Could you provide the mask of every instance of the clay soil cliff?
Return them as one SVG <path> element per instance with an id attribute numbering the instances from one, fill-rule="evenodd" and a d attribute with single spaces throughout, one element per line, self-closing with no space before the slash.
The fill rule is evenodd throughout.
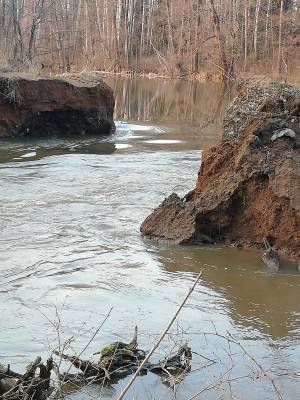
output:
<path id="1" fill-rule="evenodd" d="M 170 240 L 180 243 L 209 243 L 218 242 L 233 243 L 237 245 L 263 247 L 264 237 L 279 251 L 296 257 L 300 257 L 300 91 L 297 87 L 264 80 L 246 81 L 238 88 L 238 95 L 229 106 L 224 122 L 224 138 L 220 144 L 204 152 L 196 187 L 181 200 L 175 193 L 168 197 L 141 225 L 141 232 L 150 237 Z"/>
<path id="2" fill-rule="evenodd" d="M 114 130 L 113 114 L 114 108 L 114 99 L 112 91 L 99 77 L 79 76 L 68 77 L 64 76 L 46 77 L 35 75 L 12 73 L 0 73 L 0 137 L 10 137 L 36 135 L 40 136 L 55 135 L 108 134 Z"/>

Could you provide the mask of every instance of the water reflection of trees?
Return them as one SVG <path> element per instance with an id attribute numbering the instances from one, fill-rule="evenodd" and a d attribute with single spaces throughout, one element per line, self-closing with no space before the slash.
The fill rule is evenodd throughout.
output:
<path id="1" fill-rule="evenodd" d="M 115 118 L 123 120 L 136 120 L 146 122 L 150 122 L 157 121 L 169 123 L 176 122 L 187 122 L 201 125 L 207 121 L 214 120 L 221 122 L 226 102 L 226 97 L 222 89 L 222 85 L 218 83 L 211 83 L 191 82 L 183 80 L 172 80 L 136 78 L 108 77 L 107 82 L 114 90 L 116 104 L 115 107 Z"/>

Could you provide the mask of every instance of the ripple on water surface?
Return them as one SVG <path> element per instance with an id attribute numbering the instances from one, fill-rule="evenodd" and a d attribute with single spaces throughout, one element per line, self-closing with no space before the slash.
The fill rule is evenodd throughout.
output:
<path id="1" fill-rule="evenodd" d="M 299 384 L 300 332 L 299 328 L 300 278 L 294 264 L 286 262 L 280 273 L 270 274 L 265 271 L 259 253 L 228 248 L 212 248 L 182 247 L 154 243 L 141 237 L 139 233 L 139 224 L 163 198 L 174 190 L 182 195 L 194 185 L 201 156 L 200 149 L 211 145 L 212 139 L 196 138 L 193 125 L 179 136 L 180 129 L 167 124 L 117 123 L 117 132 L 113 137 L 39 141 L 35 143 L 5 143 L 6 151 L 1 152 L 0 176 L 1 180 L 0 203 L 1 227 L 0 247 L 0 299 L 2 316 L 0 333 L 1 361 L 10 362 L 17 370 L 39 353 L 46 357 L 48 347 L 55 347 L 56 336 L 49 320 L 55 320 L 55 305 L 61 317 L 62 340 L 74 336 L 73 346 L 78 350 L 82 349 L 112 306 L 112 314 L 91 346 L 88 354 L 97 350 L 106 342 L 130 338 L 135 324 L 139 325 L 141 347 L 147 348 L 163 329 L 200 270 L 204 271 L 203 280 L 191 297 L 173 329 L 176 336 L 167 339 L 161 349 L 172 347 L 172 340 L 187 340 L 198 355 L 194 354 L 193 369 L 179 389 L 177 399 L 184 399 L 204 387 L 216 377 L 225 373 L 232 357 L 235 361 L 231 373 L 232 387 L 236 396 L 252 399 L 254 384 L 257 398 L 276 398 L 269 383 L 262 377 L 257 380 L 257 371 L 239 348 L 233 348 L 230 357 L 228 343 L 212 334 L 216 328 L 222 335 L 230 332 L 272 375 L 286 399 L 297 400 Z M 172 390 L 161 384 L 158 378 L 151 374 L 138 380 L 128 398 L 145 398 L 145 389 L 150 392 L 152 398 L 172 398 Z M 103 399 L 113 399 L 126 380 L 102 390 Z M 99 395 L 100 387 L 90 387 L 87 392 L 72 394 L 73 398 Z M 214 399 L 220 396 L 217 389 L 206 392 L 206 399 Z M 223 361 L 210 363 L 206 358 Z"/>

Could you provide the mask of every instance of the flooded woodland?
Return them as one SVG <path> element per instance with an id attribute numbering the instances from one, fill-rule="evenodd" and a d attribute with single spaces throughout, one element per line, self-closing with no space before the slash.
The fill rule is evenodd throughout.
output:
<path id="1" fill-rule="evenodd" d="M 195 186 L 203 150 L 215 145 L 222 135 L 222 117 L 230 96 L 224 96 L 220 84 L 158 79 L 107 77 L 106 81 L 114 90 L 116 133 L 106 136 L 59 137 L 2 139 L 0 151 L 0 218 L 1 222 L 0 251 L 0 363 L 9 363 L 12 369 L 20 372 L 38 355 L 46 359 L 53 350 L 61 350 L 64 343 L 69 342 L 67 353 L 79 354 L 112 308 L 111 313 L 81 357 L 88 359 L 106 343 L 131 340 L 135 325 L 139 328 L 138 340 L 140 348 L 149 349 L 164 329 L 201 269 L 204 274 L 153 359 L 159 359 L 180 344 L 187 343 L 193 351 L 192 366 L 175 390 L 153 373 L 138 377 L 125 399 L 248 399 L 275 399 L 298 400 L 300 387 L 300 275 L 296 262 L 282 258 L 282 268 L 276 272 L 268 271 L 262 261 L 261 252 L 218 245 L 188 246 L 152 241 L 142 236 L 139 229 L 141 223 L 157 204 L 174 191 L 182 195 Z M 68 390 L 66 396 L 70 399 L 114 399 L 130 378 L 126 377 L 117 382 Z M 69 366 L 64 360 L 60 368 L 67 371 Z"/>

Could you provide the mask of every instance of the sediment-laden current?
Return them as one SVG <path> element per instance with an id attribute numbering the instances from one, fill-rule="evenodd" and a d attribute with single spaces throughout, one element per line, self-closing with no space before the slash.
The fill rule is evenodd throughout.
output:
<path id="1" fill-rule="evenodd" d="M 223 398 L 276 399 L 278 395 L 267 376 L 271 376 L 284 399 L 297 400 L 300 387 L 300 275 L 294 262 L 284 260 L 282 271 L 275 273 L 266 272 L 259 252 L 217 247 L 189 247 L 160 244 L 143 239 L 139 232 L 140 223 L 163 198 L 172 191 L 183 194 L 194 185 L 201 158 L 201 150 L 215 144 L 221 136 L 221 119 L 224 103 L 220 104 L 220 88 L 213 84 L 108 78 L 108 83 L 115 89 L 116 105 L 116 134 L 106 137 L 62 138 L 2 141 L 0 145 L 0 298 L 1 310 L 0 333 L 0 362 L 10 363 L 13 369 L 20 370 L 38 355 L 45 357 L 67 339 L 73 336 L 72 347 L 79 353 L 112 306 L 111 315 L 83 356 L 89 356 L 107 342 L 131 339 L 135 324 L 139 327 L 139 341 L 142 348 L 149 348 L 170 319 L 199 271 L 203 268 L 203 278 L 162 346 L 161 354 L 173 347 L 174 343 L 188 342 L 194 352 L 192 370 L 180 385 L 175 398 L 184 400 L 206 388 L 197 398 L 216 399 L 223 394 Z M 138 379 L 128 395 L 127 399 L 172 399 L 175 393 L 156 376 L 149 374 Z M 113 399 L 127 379 L 107 387 L 94 386 L 69 394 L 73 398 L 99 397 Z M 221 335 L 233 337 L 241 346 L 230 344 Z M 243 348 L 263 367 L 263 371 L 243 352 Z"/>

